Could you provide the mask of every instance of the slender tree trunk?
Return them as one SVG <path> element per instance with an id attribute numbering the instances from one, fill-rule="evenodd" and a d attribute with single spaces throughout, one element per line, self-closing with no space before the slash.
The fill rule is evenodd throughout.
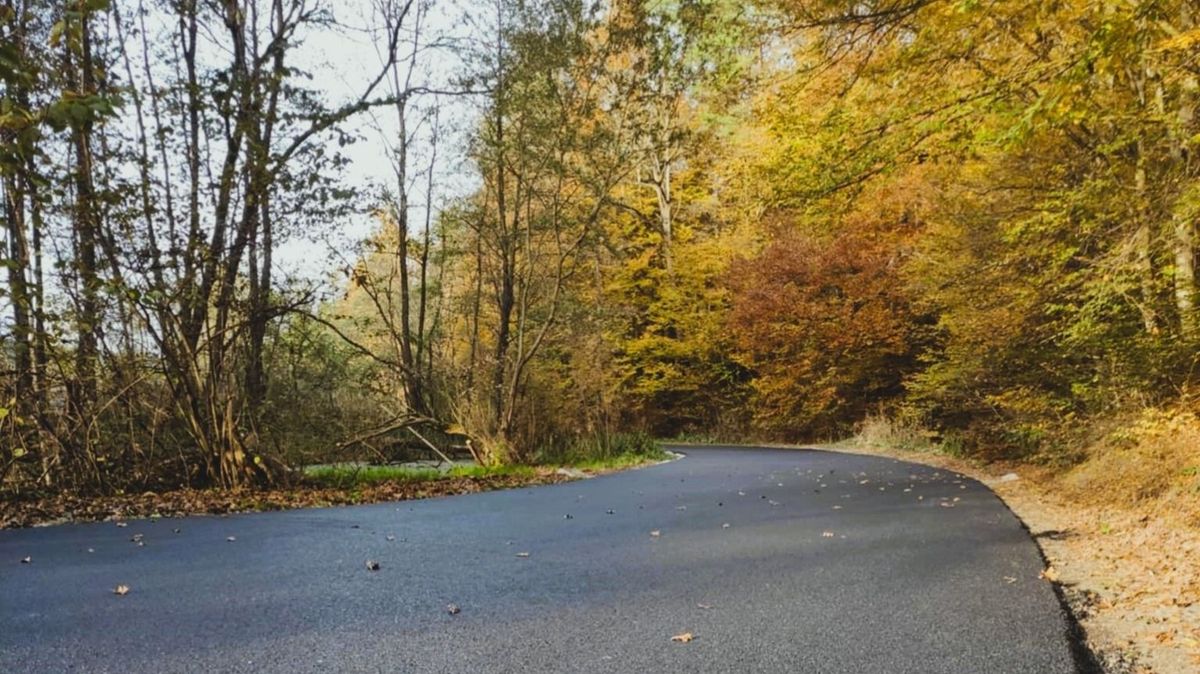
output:
<path id="1" fill-rule="evenodd" d="M 33 179 L 35 169 L 32 160 L 27 161 L 26 192 L 29 196 L 32 246 L 33 306 L 34 331 L 33 338 L 33 348 L 36 398 L 42 403 L 45 399 L 47 384 L 46 380 L 48 367 L 49 337 L 46 326 L 44 290 L 44 260 L 42 240 L 42 233 L 44 228 L 41 199 L 36 183 Z"/>
<path id="2" fill-rule="evenodd" d="M 92 123 L 89 118 L 73 125 L 71 136 L 74 159 L 75 210 L 74 214 L 75 258 L 81 285 L 77 321 L 76 369 L 73 387 L 72 404 L 79 414 L 84 415 L 96 398 L 96 373 L 98 357 L 98 335 L 100 328 L 100 307 L 99 300 L 100 282 L 97 265 L 98 212 L 96 202 L 92 145 Z M 75 64 L 69 45 L 66 51 L 66 70 L 70 75 L 73 87 L 83 95 L 94 95 L 97 91 L 92 51 L 89 15 L 85 13 L 78 19 L 82 22 L 81 30 L 79 63 Z"/>
<path id="3" fill-rule="evenodd" d="M 673 221 L 672 170 L 669 163 L 665 163 L 659 168 L 654 186 L 658 204 L 661 234 L 665 268 L 669 277 L 674 275 L 673 232 Z"/>
<path id="4" fill-rule="evenodd" d="M 1175 214 L 1172 230 L 1171 247 L 1174 259 L 1173 287 L 1176 310 L 1179 316 L 1180 330 L 1185 339 L 1195 339 L 1198 335 L 1200 318 L 1197 314 L 1197 282 L 1195 265 L 1197 248 L 1195 215 L 1189 208 Z M 1185 148 L 1194 133 L 1197 91 L 1200 87 L 1196 76 L 1190 72 L 1185 74 L 1180 84 L 1177 117 L 1177 126 L 1172 135 L 1172 157 L 1184 181 L 1185 191 L 1193 180 L 1191 158 Z M 1190 0 L 1181 3 L 1179 26 L 1181 33 L 1194 29 L 1194 18 Z"/>
<path id="5" fill-rule="evenodd" d="M 497 432 L 505 439 L 508 429 L 503 422 L 505 418 L 504 409 L 504 387 L 507 358 L 511 339 L 511 331 L 512 317 L 515 304 L 514 261 L 506 249 L 501 255 L 500 286 L 497 298 L 497 332 L 494 359 L 495 363 L 492 380 L 492 402 L 493 416 Z M 511 243 L 504 243 L 505 248 L 511 247 Z"/>
<path id="6" fill-rule="evenodd" d="M 251 296 L 248 330 L 249 349 L 245 384 L 248 404 L 252 417 L 256 416 L 267 396 L 268 386 L 266 370 L 263 360 L 265 340 L 271 312 L 271 292 L 274 242 L 269 177 L 262 175 L 256 187 L 260 192 L 257 217 L 258 225 L 257 237 L 252 236 L 252 242 L 255 246 L 255 261 L 261 268 L 251 270 Z M 266 174 L 278 111 L 281 82 L 286 73 L 283 49 L 277 49 L 273 56 L 271 75 L 266 82 L 266 105 L 259 120 L 261 125 L 261 142 L 255 155 L 261 165 L 257 170 Z M 281 0 L 274 0 L 272 5 L 273 39 L 279 39 L 286 28 L 286 20 Z"/>
<path id="7" fill-rule="evenodd" d="M 468 404 L 473 404 L 476 399 L 474 395 L 475 376 L 478 365 L 483 286 L 483 248 L 482 223 L 475 233 L 473 252 L 475 261 L 474 280 L 474 286 L 472 298 L 471 323 L 468 364 L 465 386 Z"/>
<path id="8" fill-rule="evenodd" d="M 1196 308 L 1197 291 L 1195 261 L 1196 251 L 1196 238 L 1195 223 L 1189 218 L 1176 218 L 1174 225 L 1173 247 L 1174 251 L 1174 291 L 1176 308 L 1179 314 L 1181 331 L 1185 337 L 1190 339 L 1197 337 L 1198 319 Z"/>
<path id="9" fill-rule="evenodd" d="M 491 389 L 491 400 L 494 431 L 506 441 L 508 428 L 504 428 L 504 388 L 506 363 L 510 341 L 512 315 L 515 302 L 515 257 L 512 250 L 516 244 L 511 233 L 517 229 L 519 204 L 514 207 L 510 231 L 506 186 L 507 177 L 505 138 L 506 93 L 503 15 L 503 8 L 498 5 L 496 70 L 497 74 L 494 97 L 494 127 L 496 154 L 495 162 L 497 213 L 497 222 L 499 231 L 500 275 L 497 296 L 497 326 Z"/>
<path id="10" fill-rule="evenodd" d="M 32 302 L 26 277 L 27 271 L 30 267 L 28 249 L 26 242 L 26 212 L 24 194 L 17 187 L 19 180 L 15 177 L 6 177 L 3 183 L 4 214 L 7 227 L 7 236 L 9 245 L 5 262 L 8 270 L 9 289 L 13 315 L 13 354 L 16 373 L 15 390 L 17 402 L 23 407 L 32 402 L 29 395 L 33 387 L 33 339 L 31 326 Z"/>
<path id="11" fill-rule="evenodd" d="M 434 174 L 437 158 L 437 139 L 438 130 L 437 111 L 435 108 L 433 125 L 431 154 L 428 166 L 426 186 L 424 224 L 420 257 L 420 287 L 418 301 L 417 336 L 417 359 L 418 367 L 424 359 L 425 352 L 429 349 L 430 339 L 426 329 L 427 311 L 429 297 L 428 278 L 430 252 L 432 244 L 432 236 L 431 229 L 433 204 Z"/>
<path id="12" fill-rule="evenodd" d="M 396 259 L 398 270 L 400 313 L 400 341 L 401 359 L 405 370 L 402 374 L 405 404 L 412 411 L 420 414 L 424 413 L 419 383 L 416 376 L 411 319 L 411 297 L 409 261 L 409 221 L 408 214 L 409 206 L 407 176 L 408 149 L 406 100 L 402 95 L 397 103 L 399 130 L 398 155 L 396 173 L 398 194 L 395 217 L 397 241 Z"/>
<path id="13" fill-rule="evenodd" d="M 1133 235 L 1133 250 L 1135 270 L 1140 283 L 1140 302 L 1139 307 L 1145 332 L 1153 336 L 1159 333 L 1158 316 L 1155 309 L 1156 295 L 1152 249 L 1153 241 L 1147 211 L 1147 182 L 1143 143 L 1139 140 L 1136 147 L 1137 155 L 1134 179 L 1135 184 L 1137 225 Z"/>

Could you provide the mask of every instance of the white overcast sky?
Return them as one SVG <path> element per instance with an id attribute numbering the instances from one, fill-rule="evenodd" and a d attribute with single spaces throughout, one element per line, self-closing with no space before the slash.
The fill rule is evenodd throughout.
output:
<path id="1" fill-rule="evenodd" d="M 369 31 L 373 0 L 326 0 L 342 28 L 307 35 L 295 56 L 297 65 L 313 74 L 313 85 L 324 93 L 329 106 L 356 99 L 381 68 L 382 54 Z M 438 158 L 434 184 L 434 211 L 455 197 L 468 193 L 476 186 L 476 177 L 464 158 L 465 136 L 475 122 L 481 101 L 476 97 L 439 97 L 441 111 L 438 118 L 442 136 L 437 148 Z M 388 106 L 358 116 L 348 125 L 364 139 L 342 150 L 352 160 L 343 177 L 346 183 L 364 189 L 374 185 L 395 184 L 390 151 L 395 147 L 398 129 L 394 110 Z M 332 223 L 323 241 L 290 240 L 281 245 L 277 258 L 281 271 L 313 279 L 322 278 L 339 256 L 353 256 L 353 244 L 368 235 L 375 224 L 368 213 L 361 213 L 341 223 Z M 464 41 L 481 38 L 467 20 L 473 0 L 425 0 L 428 9 L 423 20 L 422 42 L 438 39 Z M 455 78 L 461 75 L 465 66 L 453 49 L 429 49 L 419 58 L 422 64 L 412 82 L 440 89 L 452 89 Z M 414 223 L 424 222 L 424 178 L 415 183 L 409 220 Z M 411 158 L 412 171 L 427 167 L 428 145 L 424 127 L 417 134 L 416 156 Z M 427 96 L 418 105 L 433 104 L 432 98 Z"/>

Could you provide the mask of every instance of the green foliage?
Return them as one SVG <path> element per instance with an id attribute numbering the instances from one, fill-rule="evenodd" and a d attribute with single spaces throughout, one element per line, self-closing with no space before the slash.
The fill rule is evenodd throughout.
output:
<path id="1" fill-rule="evenodd" d="M 358 429 L 371 427 L 385 421 L 388 414 L 379 407 L 380 392 L 375 383 L 379 375 L 371 362 L 314 321 L 297 316 L 284 321 L 269 337 L 267 353 L 271 356 L 266 364 L 270 382 L 263 411 L 263 441 L 289 465 L 302 465 L 320 460 L 340 459 L 331 449 Z"/>
<path id="2" fill-rule="evenodd" d="M 644 432 L 619 432 L 576 435 L 541 447 L 536 455 L 539 463 L 543 463 L 593 469 L 622 467 L 668 458 L 654 437 Z"/>
<path id="3" fill-rule="evenodd" d="M 445 470 L 405 466 L 340 464 L 305 467 L 303 475 L 306 480 L 321 486 L 344 489 L 356 486 L 390 482 L 424 482 L 450 478 L 483 478 L 499 476 L 516 476 L 529 477 L 535 473 L 535 469 L 528 466 L 497 466 L 457 465 Z"/>
<path id="4" fill-rule="evenodd" d="M 475 187 L 422 226 L 407 191 L 364 205 L 341 179 L 350 115 L 391 102 L 380 87 L 342 108 L 329 107 L 294 63 L 297 42 L 260 44 L 261 21 L 286 21 L 282 35 L 322 30 L 330 11 L 244 12 L 237 3 L 36 2 L 0 10 L 0 171 L 5 200 L 0 376 L 0 438 L 9 482 L 96 490 L 265 481 L 276 464 L 394 461 L 425 443 L 483 462 L 480 476 L 530 462 L 613 467 L 662 457 L 651 437 L 815 439 L 858 433 L 873 442 L 916 447 L 932 442 L 964 456 L 1070 463 L 1094 418 L 1187 400 L 1200 382 L 1197 220 L 1200 216 L 1200 30 L 1182 0 L 868 3 L 846 0 L 501 1 L 474 25 L 487 48 L 463 53 L 471 88 L 488 92 L 462 153 L 405 145 L 392 158 L 466 156 Z M 336 298 L 314 307 L 313 290 L 277 274 L 279 245 L 374 205 L 380 228 L 341 264 Z M 431 142 L 438 121 L 422 88 L 398 106 L 411 138 Z M 330 484 L 432 479 L 433 473 L 380 467 L 315 473 Z M 178 26 L 179 49 L 162 51 L 140 32 L 142 9 L 150 26 Z M 406 188 L 443 170 L 406 164 L 380 181 Z M 190 33 L 213 43 L 187 64 Z M 404 82 L 397 69 L 374 82 Z"/>

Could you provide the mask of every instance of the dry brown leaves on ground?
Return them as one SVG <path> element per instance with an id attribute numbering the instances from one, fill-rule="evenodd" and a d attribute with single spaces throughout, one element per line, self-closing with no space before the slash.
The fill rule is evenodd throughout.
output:
<path id="1" fill-rule="evenodd" d="M 997 485 L 997 490 L 1028 526 L 1053 566 L 1053 581 L 1060 584 L 1093 645 L 1099 647 L 1101 659 L 1123 658 L 1137 661 L 1129 670 L 1168 674 L 1200 671 L 1200 534 L 1167 514 L 1143 514 L 1123 509 L 1066 504 L 1029 486 L 1019 491 L 1014 484 Z"/>
<path id="2" fill-rule="evenodd" d="M 531 475 L 512 475 L 477 477 L 458 477 L 418 482 L 386 482 L 349 489 L 338 489 L 303 485 L 293 489 L 272 489 L 229 491 L 189 489 L 116 496 L 84 497 L 68 494 L 22 499 L 0 498 L 0 529 L 73 521 L 99 521 L 146 517 L 177 517 L 192 514 L 219 514 L 239 512 L 280 510 L 302 507 L 319 507 L 417 499 L 568 481 L 572 478 L 550 470 Z"/>

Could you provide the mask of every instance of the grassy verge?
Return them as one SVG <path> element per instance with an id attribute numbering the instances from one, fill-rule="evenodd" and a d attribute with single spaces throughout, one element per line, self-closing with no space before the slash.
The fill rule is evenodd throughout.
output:
<path id="1" fill-rule="evenodd" d="M 654 438 L 644 433 L 635 432 L 631 433 L 608 433 L 577 437 L 566 442 L 549 444 L 538 451 L 536 462 L 540 465 L 598 471 L 615 470 L 668 459 L 669 455 Z"/>
<path id="2" fill-rule="evenodd" d="M 30 494 L 18 499 L 0 498 L 0 529 L 62 522 L 112 520 L 276 510 L 304 507 L 345 505 L 426 498 L 555 483 L 661 461 L 669 456 L 654 442 L 642 436 L 610 435 L 604 439 L 575 440 L 535 465 L 504 465 L 494 466 L 458 465 L 444 471 L 430 467 L 348 464 L 309 466 L 289 485 L 238 490 L 188 489 L 100 496 L 83 496 L 65 493 L 39 495 Z"/>
<path id="3" fill-rule="evenodd" d="M 671 458 L 668 453 L 660 449 L 654 453 L 624 453 L 610 456 L 579 460 L 572 463 L 559 466 L 565 468 L 572 468 L 584 471 L 601 473 L 635 467 L 649 463 L 659 462 Z"/>
<path id="4" fill-rule="evenodd" d="M 501 476 L 510 477 L 534 477 L 538 470 L 531 466 L 495 466 L 459 465 L 444 471 L 433 468 L 420 468 L 405 466 L 335 464 L 307 467 L 304 471 L 304 480 L 319 487 L 342 488 L 391 482 L 410 483 L 461 478 L 476 479 Z"/>
<path id="5" fill-rule="evenodd" d="M 557 461 L 544 461 L 534 465 L 500 465 L 494 466 L 458 465 L 446 470 L 405 466 L 342 464 L 310 466 L 304 470 L 303 482 L 316 487 L 336 489 L 351 489 L 368 485 L 391 483 L 406 484 L 461 479 L 482 479 L 500 477 L 532 479 L 544 472 L 566 469 L 587 473 L 603 473 L 635 467 L 668 459 L 670 455 L 656 445 L 636 450 L 624 449 L 616 453 L 578 452 L 560 456 Z"/>

